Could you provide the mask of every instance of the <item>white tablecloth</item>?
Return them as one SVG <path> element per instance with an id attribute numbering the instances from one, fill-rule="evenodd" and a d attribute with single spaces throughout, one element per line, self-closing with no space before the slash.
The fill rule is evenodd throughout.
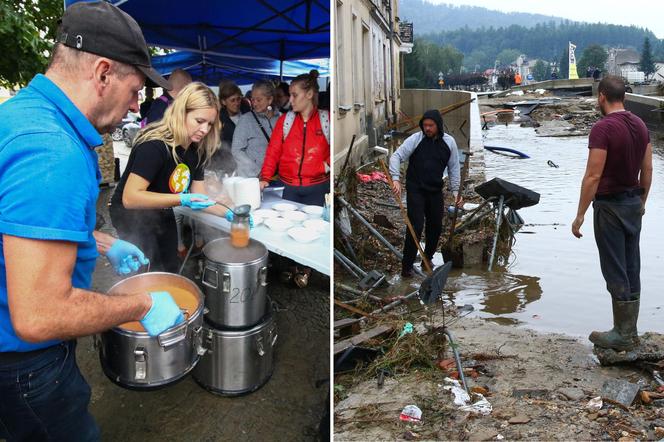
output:
<path id="1" fill-rule="evenodd" d="M 330 275 L 331 261 L 331 231 L 329 223 L 326 231 L 317 239 L 309 243 L 300 243 L 291 238 L 287 232 L 276 232 L 271 230 L 263 224 L 251 229 L 251 238 L 261 242 L 272 252 L 291 259 L 301 264 L 312 268 L 326 275 Z M 194 211 L 185 207 L 175 207 L 173 211 L 184 215 L 215 229 L 228 233 L 230 229 L 230 223 L 222 217 L 198 211 Z M 281 198 L 281 192 L 267 188 L 263 193 L 263 199 L 260 209 L 269 209 L 275 204 L 286 201 Z M 288 202 L 303 208 L 303 205 L 289 201 Z"/>

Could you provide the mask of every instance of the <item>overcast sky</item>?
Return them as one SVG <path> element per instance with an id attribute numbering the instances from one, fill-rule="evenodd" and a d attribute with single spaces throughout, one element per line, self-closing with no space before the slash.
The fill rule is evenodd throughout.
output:
<path id="1" fill-rule="evenodd" d="M 465 5 L 480 6 L 505 12 L 528 12 L 556 16 L 578 21 L 591 22 L 600 22 L 623 25 L 634 25 L 650 29 L 660 39 L 664 39 L 664 1 L 659 0 L 628 2 L 621 1 L 583 0 L 496 0 L 492 1 L 482 0 L 426 0 L 432 3 L 446 3 L 456 5 Z"/>

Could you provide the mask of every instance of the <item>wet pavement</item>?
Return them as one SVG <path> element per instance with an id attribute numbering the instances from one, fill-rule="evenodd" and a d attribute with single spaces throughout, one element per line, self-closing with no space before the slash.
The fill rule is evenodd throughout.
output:
<path id="1" fill-rule="evenodd" d="M 538 137 L 533 129 L 511 125 L 493 127 L 486 132 L 485 144 L 513 148 L 527 153 L 531 158 L 523 159 L 487 152 L 485 158 L 487 180 L 497 176 L 540 193 L 540 204 L 518 211 L 526 223 L 518 234 L 509 260 L 491 273 L 480 267 L 453 271 L 445 291 L 458 305 L 471 304 L 475 307 L 474 315 L 498 322 L 520 324 L 542 331 L 562 333 L 586 337 L 590 330 L 611 327 L 610 298 L 600 271 L 598 255 L 593 235 L 592 207 L 587 212 L 582 230 L 583 238 L 577 239 L 571 233 L 571 224 L 576 214 L 581 182 L 587 159 L 587 137 L 550 138 Z M 664 299 L 660 295 L 664 282 L 664 240 L 661 222 L 664 217 L 664 189 L 660 186 L 664 179 L 664 142 L 655 134 L 651 134 L 654 148 L 654 166 L 653 183 L 646 209 L 641 236 L 641 272 L 642 292 L 639 331 L 664 332 L 664 324 L 661 320 Z M 546 164 L 550 160 L 560 167 L 556 168 Z"/>
<path id="2" fill-rule="evenodd" d="M 78 362 L 85 377 L 92 387 L 91 411 L 101 428 L 103 440 L 128 442 L 133 441 L 182 440 L 195 441 L 238 440 L 287 440 L 291 441 L 316 440 L 318 436 L 318 427 L 329 399 L 329 278 L 315 273 L 307 289 L 286 288 L 271 272 L 268 289 L 270 296 L 279 306 L 276 316 L 278 334 L 272 378 L 261 388 L 255 392 L 244 396 L 231 398 L 214 395 L 203 389 L 189 376 L 177 384 L 154 391 L 131 391 L 115 385 L 103 373 L 91 337 L 80 339 L 77 351 Z M 112 271 L 105 258 L 99 257 L 92 288 L 103 293 L 120 279 Z M 101 194 L 98 210 L 110 221 L 105 204 L 109 195 L 108 189 Z M 185 276 L 191 277 L 195 269 L 193 265 L 185 270 Z"/>

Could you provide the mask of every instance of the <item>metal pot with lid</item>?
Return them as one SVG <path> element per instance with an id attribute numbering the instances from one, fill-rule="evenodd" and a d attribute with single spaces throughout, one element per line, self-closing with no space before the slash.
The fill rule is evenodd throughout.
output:
<path id="1" fill-rule="evenodd" d="M 101 343 L 97 342 L 103 371 L 110 380 L 121 386 L 134 389 L 151 389 L 164 386 L 175 382 L 190 372 L 196 364 L 204 350 L 202 346 L 202 332 L 204 301 L 202 292 L 195 283 L 180 275 L 162 272 L 153 272 L 133 276 L 117 283 L 108 291 L 109 295 L 124 293 L 126 294 L 144 291 L 168 291 L 183 311 L 185 318 L 184 322 L 167 330 L 158 336 L 150 336 L 138 322 L 127 323 L 113 328 L 101 334 Z"/>
<path id="2" fill-rule="evenodd" d="M 213 393 L 229 396 L 235 396 L 249 393 L 258 389 L 268 381 L 273 373 L 274 363 L 274 348 L 278 338 L 275 320 L 269 307 L 268 313 L 258 324 L 253 327 L 241 330 L 217 329 L 206 320 L 203 326 L 203 347 L 207 350 L 192 373 L 195 380 L 202 386 Z"/>
<path id="3" fill-rule="evenodd" d="M 247 246 L 239 248 L 232 245 L 230 238 L 221 238 L 209 242 L 203 249 L 205 261 L 202 279 L 205 296 L 205 305 L 208 310 L 206 320 L 218 327 L 227 328 L 241 328 L 252 327 L 261 321 L 266 312 L 267 290 L 267 275 L 268 253 L 267 248 L 260 242 L 250 239 Z"/>

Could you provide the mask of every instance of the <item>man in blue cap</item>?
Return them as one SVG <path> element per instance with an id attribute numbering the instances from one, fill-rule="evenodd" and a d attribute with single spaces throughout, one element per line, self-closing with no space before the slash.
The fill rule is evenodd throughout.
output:
<path id="1" fill-rule="evenodd" d="M 127 274 L 148 262 L 135 245 L 94 230 L 100 175 L 94 148 L 102 144 L 100 133 L 110 133 L 128 111 L 138 112 L 137 97 L 147 78 L 154 84 L 168 89 L 168 83 L 151 68 L 149 52 L 139 26 L 130 16 L 106 2 L 82 2 L 69 7 L 62 18 L 50 64 L 45 75 L 39 74 L 13 98 L 0 106 L 0 354 L 0 440 L 99 440 L 99 430 L 88 410 L 90 388 L 79 371 L 75 357 L 75 338 L 100 332 L 125 322 L 139 320 L 151 335 L 158 334 L 183 320 L 180 310 L 168 292 L 139 293 L 111 296 L 89 291 L 98 252 L 105 254 L 118 273 Z"/>

